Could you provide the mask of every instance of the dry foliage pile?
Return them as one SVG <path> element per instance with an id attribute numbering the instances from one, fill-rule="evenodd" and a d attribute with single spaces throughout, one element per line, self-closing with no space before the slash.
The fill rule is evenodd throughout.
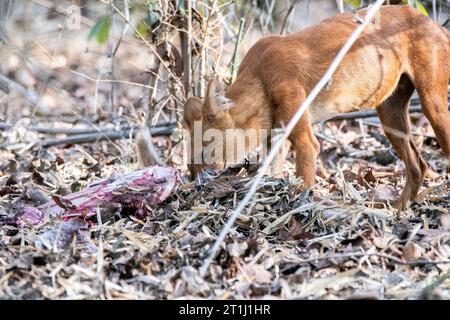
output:
<path id="1" fill-rule="evenodd" d="M 146 217 L 137 218 L 133 211 L 104 208 L 88 223 L 78 218 L 63 226 L 60 219 L 53 219 L 37 227 L 18 228 L 11 225 L 11 215 L 24 205 L 35 205 L 48 201 L 49 195 L 61 195 L 81 189 L 91 182 L 114 173 L 130 171 L 132 167 L 123 165 L 119 156 L 107 148 L 108 142 L 64 148 L 54 147 L 39 153 L 12 157 L 2 165 L 1 189 L 3 213 L 0 235 L 0 293 L 7 298 L 257 298 L 419 298 L 449 298 L 448 284 L 450 225 L 448 180 L 429 181 L 422 194 L 423 202 L 415 204 L 398 219 L 390 204 L 401 188 L 402 164 L 386 145 L 379 128 L 362 126 L 367 132 L 362 135 L 359 127 L 341 123 L 329 123 L 321 130 L 323 147 L 319 182 L 312 195 L 300 191 L 301 182 L 295 179 L 288 163 L 285 180 L 267 177 L 247 211 L 238 218 L 235 229 L 226 240 L 207 277 L 202 280 L 197 271 L 216 236 L 223 226 L 230 211 L 246 192 L 246 184 L 255 171 L 255 166 L 243 164 L 219 173 L 206 173 L 195 183 L 181 182 L 176 192 Z M 444 167 L 434 139 L 418 137 L 424 141 L 423 149 L 429 163 L 438 170 Z M 427 135 L 428 125 L 422 125 L 417 130 Z M 332 133 L 335 141 L 325 135 Z M 48 230 L 55 230 L 50 238 Z"/>
<path id="2" fill-rule="evenodd" d="M 28 30 L 40 30 L 40 35 L 14 39 L 2 47 L 0 73 L 40 93 L 50 110 L 38 110 L 19 94 L 0 92 L 0 111 L 3 118 L 15 125 L 2 127 L 0 137 L 0 297 L 7 299 L 136 299 L 215 298 L 385 299 L 450 298 L 450 187 L 445 172 L 447 167 L 428 123 L 420 113 L 412 115 L 414 135 L 425 159 L 437 175 L 427 180 L 417 202 L 399 216 L 392 205 L 404 183 L 404 166 L 390 146 L 376 118 L 330 122 L 316 126 L 315 130 L 322 146 L 316 185 L 311 193 L 301 191 L 301 182 L 294 177 L 292 154 L 287 159 L 284 179 L 267 177 L 252 202 L 238 219 L 204 279 L 198 275 L 198 270 L 231 211 L 245 194 L 256 167 L 245 163 L 221 172 L 207 172 L 195 182 L 188 182 L 184 169 L 180 166 L 181 181 L 169 197 L 146 215 L 138 214 L 131 208 L 102 207 L 91 218 L 52 218 L 37 226 L 28 225 L 21 227 L 15 225 L 15 216 L 26 206 L 38 206 L 52 199 L 64 206 L 64 196 L 114 174 L 128 173 L 138 169 L 131 131 L 141 122 L 142 101 L 151 100 L 148 87 L 135 85 L 148 83 L 148 65 L 138 63 L 150 58 L 138 40 L 128 38 L 116 55 L 116 77 L 129 81 L 116 84 L 114 112 L 106 107 L 103 113 L 91 112 L 99 106 L 109 106 L 111 82 L 94 82 L 107 60 L 93 42 L 86 51 L 86 33 L 73 37 L 61 35 L 57 22 L 48 18 L 45 30 L 29 24 Z M 180 155 L 181 145 L 178 134 L 155 138 L 155 144 L 169 163 Z M 60 144 L 61 140 L 78 133 L 91 134 L 99 129 L 117 132 L 124 138 L 97 136 L 88 143 L 73 142 Z M 154 113 L 166 121 L 174 111 L 166 106 L 177 105 L 175 95 L 160 99 Z M 60 128 L 56 133 L 50 128 Z"/>

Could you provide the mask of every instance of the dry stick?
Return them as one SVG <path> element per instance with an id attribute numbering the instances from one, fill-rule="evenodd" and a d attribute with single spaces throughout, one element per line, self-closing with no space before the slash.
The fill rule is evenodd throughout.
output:
<path id="1" fill-rule="evenodd" d="M 384 131 L 406 140 L 411 140 L 411 137 L 410 137 L 403 132 L 384 126 L 380 123 L 373 123 L 365 121 L 362 121 L 363 124 L 368 126 L 380 128 L 384 130 Z M 415 136 L 419 136 L 429 138 L 435 139 L 437 137 L 434 135 L 432 135 L 424 133 L 413 131 L 411 131 L 411 135 Z"/>
<path id="2" fill-rule="evenodd" d="M 110 96 L 110 112 L 114 113 L 117 111 L 115 107 L 115 75 L 114 77 L 115 72 L 115 68 L 116 54 L 122 41 L 126 34 L 129 28 L 129 24 L 125 23 L 120 37 L 116 44 L 114 37 L 116 22 L 116 17 L 113 10 L 111 19 L 110 40 L 110 44 L 111 48 L 110 55 L 111 62 L 110 69 L 110 79 L 112 80 L 110 84 L 111 89 Z M 124 0 L 124 7 L 125 17 L 128 22 L 130 18 L 130 14 L 128 0 Z"/>
<path id="3" fill-rule="evenodd" d="M 146 125 L 151 126 L 155 114 L 154 110 L 155 110 L 158 85 L 160 66 L 161 64 L 159 60 L 156 60 L 153 70 L 152 74 L 148 75 L 150 76 L 150 80 L 149 85 L 153 88 L 146 104 L 147 108 L 147 117 L 146 122 L 145 120 Z"/>
<path id="4" fill-rule="evenodd" d="M 186 29 L 184 30 L 180 30 L 180 37 L 182 49 L 183 73 L 183 80 L 185 95 L 185 97 L 189 97 L 190 95 L 192 64 L 192 19 L 191 0 L 185 0 L 185 9 L 187 12 L 187 20 L 185 25 Z"/>
<path id="5" fill-rule="evenodd" d="M 360 119 L 364 118 L 377 117 L 378 115 L 377 111 L 375 110 L 371 110 L 369 111 L 353 112 L 339 115 L 324 121 L 325 122 L 332 121 L 349 120 Z M 420 105 L 416 105 L 418 106 L 413 106 L 409 108 L 409 113 L 418 113 L 422 112 L 422 109 Z M 449 111 L 450 109 L 450 104 L 449 106 Z"/>
<path id="6" fill-rule="evenodd" d="M 64 15 L 62 16 L 70 17 L 70 15 L 66 8 L 62 6 L 60 7 L 57 6 L 53 0 L 53 2 L 45 0 L 29 0 L 34 3 L 50 10 L 53 10 L 59 14 Z M 82 15 L 79 18 L 81 23 L 86 26 L 88 27 L 92 27 L 96 24 L 91 20 Z M 136 43 L 133 39 L 126 39 L 122 38 L 121 42 L 123 42 L 134 47 L 134 48 L 139 49 L 141 48 L 141 45 Z"/>
<path id="7" fill-rule="evenodd" d="M 18 83 L 10 79 L 5 76 L 0 74 L 0 89 L 8 94 L 11 90 L 21 95 L 28 101 L 33 105 L 37 105 L 46 110 L 48 110 L 48 106 L 47 106 L 40 100 L 39 96 L 35 91 L 28 89 L 27 89 Z"/>
<path id="8" fill-rule="evenodd" d="M 156 58 L 160 60 L 167 72 L 173 80 L 178 82 L 179 78 L 175 76 L 168 66 L 164 61 L 164 60 L 151 44 L 147 41 L 125 15 L 125 14 L 118 9 L 114 4 L 105 0 L 100 0 L 104 3 L 112 7 L 121 17 L 132 29 L 141 41 L 142 40 L 149 50 L 154 54 Z"/>
<path id="9" fill-rule="evenodd" d="M 110 51 L 109 55 L 109 59 L 111 59 L 109 72 L 110 72 L 109 76 L 111 80 L 114 80 L 115 78 L 114 74 L 115 70 L 115 58 L 116 46 L 114 36 L 116 24 L 116 16 L 114 10 L 111 10 L 111 24 L 109 32 L 110 34 L 109 39 Z M 114 95 L 115 93 L 115 86 L 114 82 L 110 82 L 110 94 L 109 98 L 110 102 L 109 112 L 113 113 L 114 115 L 115 111 Z M 120 44 L 118 41 L 117 45 L 117 49 Z M 115 3 L 117 1 L 115 0 L 111 0 Z"/>
<path id="10" fill-rule="evenodd" d="M 145 98 L 144 106 L 146 106 L 147 110 L 145 122 L 145 125 L 151 126 L 152 121 L 154 114 L 154 110 L 153 106 L 155 105 L 159 76 L 161 61 L 157 58 L 151 71 L 149 74 L 149 87 L 152 88 L 150 94 L 149 92 L 148 98 Z M 160 54 L 163 51 L 162 46 L 165 44 L 161 44 L 157 46 L 157 50 Z"/>
<path id="11" fill-rule="evenodd" d="M 283 35 L 285 30 L 286 29 L 288 20 L 295 6 L 299 0 L 294 0 L 294 1 L 290 6 L 284 19 L 282 25 L 280 33 L 280 35 Z"/>
<path id="12" fill-rule="evenodd" d="M 113 128 L 101 127 L 94 127 L 96 128 L 88 127 L 82 128 L 78 127 L 66 128 L 58 127 L 54 127 L 30 126 L 18 123 L 6 123 L 0 122 L 0 130 L 4 130 L 14 128 L 21 127 L 25 128 L 30 131 L 47 134 L 63 134 L 67 135 L 84 134 L 105 132 L 109 132 L 113 130 Z M 169 122 L 165 123 L 156 124 L 152 127 L 175 127 L 177 122 Z M 139 128 L 136 126 L 127 127 L 121 128 L 121 130 L 135 130 Z"/>
<path id="13" fill-rule="evenodd" d="M 96 83 L 96 88 L 95 90 L 96 94 L 94 97 L 94 108 L 98 109 L 97 108 L 97 101 L 98 83 L 103 82 L 108 83 L 112 82 L 141 87 L 151 89 L 150 87 L 144 84 L 135 82 L 120 80 L 101 79 L 102 68 L 100 69 L 98 78 L 96 79 L 88 75 L 69 68 L 55 59 L 51 53 L 42 45 L 39 42 L 35 41 L 33 42 L 42 49 L 47 56 L 51 59 L 53 63 L 57 64 L 59 67 L 64 69 L 71 73 L 81 77 L 88 80 Z"/>
<path id="14" fill-rule="evenodd" d="M 264 29 L 267 30 L 268 30 L 268 26 L 270 22 L 273 28 L 273 8 L 274 10 L 276 0 L 272 0 L 272 1 L 269 6 L 266 0 L 266 4 L 268 12 L 267 13 L 266 24 L 265 22 Z"/>
<path id="15" fill-rule="evenodd" d="M 205 36 L 203 42 L 202 49 L 202 53 L 200 59 L 200 65 L 199 84 L 199 88 L 198 93 L 199 97 L 203 98 L 205 96 L 206 88 L 206 66 L 208 62 L 208 49 L 206 45 L 208 40 L 207 33 L 207 29 L 205 32 Z"/>
<path id="16" fill-rule="evenodd" d="M 54 1 L 40 0 L 31 0 L 31 3 L 32 2 L 43 7 L 54 11 L 61 15 L 68 16 L 69 14 L 67 11 L 65 6 L 58 6 Z M 92 27 L 96 24 L 91 20 L 82 15 L 79 18 L 81 23 L 89 27 Z"/>
<path id="17" fill-rule="evenodd" d="M 112 54 L 113 56 L 113 58 L 116 54 L 120 45 L 129 29 L 129 25 L 130 24 L 126 23 L 125 24 L 120 37 L 114 49 Z M 130 12 L 128 0 L 124 0 L 124 7 L 125 17 L 128 21 L 130 18 Z"/>
<path id="18" fill-rule="evenodd" d="M 105 66 L 107 60 L 105 60 L 105 61 L 101 67 L 99 69 L 98 76 L 95 82 L 94 102 L 94 108 L 95 114 L 98 114 L 98 108 L 99 110 L 98 103 L 98 98 L 99 86 L 102 79 L 103 74 L 103 70 Z"/>
<path id="19" fill-rule="evenodd" d="M 109 59 L 111 59 L 110 72 L 110 80 L 112 80 L 110 83 L 110 106 L 109 111 L 113 113 L 113 114 L 117 111 L 115 107 L 115 60 L 116 54 L 121 43 L 129 28 L 129 24 L 125 23 L 123 30 L 119 39 L 116 44 L 114 37 L 116 22 L 116 18 L 114 10 L 112 10 L 111 20 L 110 37 L 109 35 L 110 41 L 110 48 Z M 124 6 L 125 16 L 128 21 L 130 18 L 129 11 L 128 0 L 124 0 Z M 98 81 L 96 84 L 96 91 L 98 88 Z M 97 96 L 97 90 L 95 95 Z"/>
<path id="20" fill-rule="evenodd" d="M 201 41 L 202 50 L 202 54 L 199 63 L 198 61 L 193 69 L 193 73 L 197 70 L 197 66 L 198 66 L 200 62 L 200 76 L 199 87 L 200 85 L 199 96 L 204 97 L 206 90 L 206 82 L 205 84 L 206 76 L 206 67 L 208 60 L 208 33 L 209 27 L 214 10 L 215 0 L 212 0 L 209 7 L 210 11 L 208 12 L 208 16 L 205 27 L 205 32 L 203 33 L 203 37 Z M 207 10 L 205 7 L 205 13 Z"/>
<path id="21" fill-rule="evenodd" d="M 258 188 L 258 186 L 268 168 L 286 139 L 287 139 L 304 113 L 324 87 L 328 84 L 336 70 L 347 53 L 351 48 L 362 32 L 372 19 L 384 2 L 384 0 L 378 0 L 366 13 L 366 15 L 359 26 L 355 29 L 347 41 L 338 53 L 328 69 L 320 80 L 312 90 L 305 100 L 300 106 L 285 128 L 283 135 L 276 142 L 258 172 L 249 190 L 244 198 L 233 212 L 218 237 L 213 246 L 209 255 L 200 269 L 200 276 L 204 277 L 213 259 L 216 255 L 221 244 L 230 230 L 238 216 L 253 197 Z"/>

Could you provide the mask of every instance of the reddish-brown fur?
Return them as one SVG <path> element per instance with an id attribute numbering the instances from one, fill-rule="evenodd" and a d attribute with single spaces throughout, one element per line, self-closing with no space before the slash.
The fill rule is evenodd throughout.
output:
<path id="1" fill-rule="evenodd" d="M 291 133 L 290 140 L 296 152 L 296 174 L 302 177 L 307 188 L 314 184 L 316 161 L 320 147 L 312 129 L 313 124 L 341 113 L 368 109 L 376 107 L 387 136 L 400 157 L 406 164 L 407 181 L 398 204 L 400 209 L 406 208 L 410 200 L 415 198 L 427 172 L 427 166 L 411 138 L 408 102 L 415 88 L 418 92 L 424 113 L 430 122 L 445 156 L 450 160 L 450 121 L 447 105 L 447 90 L 450 72 L 450 51 L 448 31 L 409 6 L 383 6 L 380 11 L 379 19 L 368 26 L 341 63 L 328 87 L 322 91 Z M 287 123 L 308 94 L 321 77 L 357 25 L 354 13 L 345 13 L 325 20 L 319 24 L 287 36 L 271 36 L 258 41 L 249 51 L 243 60 L 236 80 L 226 91 L 225 96 L 233 102 L 233 107 L 222 109 L 214 103 L 217 93 L 215 81 L 211 82 L 204 102 L 196 98 L 189 99 L 185 111 L 185 126 L 190 129 L 194 120 L 202 120 L 203 130 L 210 128 L 222 130 L 229 128 L 259 128 L 270 129 Z M 190 166 L 191 173 L 195 175 L 204 165 Z M 359 11 L 358 15 L 364 17 L 365 11 Z"/>

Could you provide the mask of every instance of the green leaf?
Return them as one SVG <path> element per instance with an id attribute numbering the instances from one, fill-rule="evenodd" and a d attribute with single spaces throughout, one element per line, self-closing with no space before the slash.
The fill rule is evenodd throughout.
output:
<path id="1" fill-rule="evenodd" d="M 351 5 L 354 8 L 360 8 L 361 6 L 361 0 L 345 0 L 344 2 Z"/>
<path id="2" fill-rule="evenodd" d="M 141 20 L 136 29 L 139 36 L 143 38 L 147 38 L 147 35 L 150 30 L 150 27 L 147 22 L 147 19 L 142 19 L 144 20 Z"/>
<path id="3" fill-rule="evenodd" d="M 137 32 L 141 37 L 146 38 L 147 37 L 149 32 L 150 32 L 155 28 L 157 27 L 160 21 L 160 17 L 157 13 L 153 11 L 149 11 L 148 15 L 143 19 L 140 22 L 137 27 Z"/>
<path id="4" fill-rule="evenodd" d="M 423 14 L 426 16 L 428 16 L 428 12 L 427 11 L 423 5 L 419 0 L 416 0 L 415 5 L 416 3 L 416 8 Z"/>
<path id="5" fill-rule="evenodd" d="M 420 12 L 426 16 L 429 16 L 427 11 L 421 2 L 422 1 L 416 0 L 410 1 L 406 0 L 402 0 L 402 3 L 406 4 L 410 4 L 415 8 L 419 10 Z"/>
<path id="6" fill-rule="evenodd" d="M 92 28 L 89 34 L 88 39 L 95 37 L 97 41 L 99 44 L 103 44 L 107 41 L 111 24 L 111 20 L 110 16 L 105 16 L 105 17 L 99 20 Z"/>

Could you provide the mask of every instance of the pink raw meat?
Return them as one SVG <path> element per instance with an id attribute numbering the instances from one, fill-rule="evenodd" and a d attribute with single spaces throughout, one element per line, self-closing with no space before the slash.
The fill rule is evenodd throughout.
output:
<path id="1" fill-rule="evenodd" d="M 38 207 L 26 207 L 18 217 L 17 224 L 23 226 L 29 224 L 36 225 L 44 223 L 46 213 L 50 217 L 62 216 L 67 217 L 72 217 L 76 216 L 85 217 L 89 217 L 96 214 L 97 207 L 107 206 L 120 208 L 124 207 L 136 209 L 139 215 L 143 215 L 148 211 L 148 207 L 152 209 L 162 202 L 170 195 L 177 185 L 179 178 L 178 172 L 175 168 L 169 167 L 152 166 L 141 170 L 108 178 L 95 183 L 81 191 L 67 195 L 56 202 L 52 200 L 45 204 Z"/>

